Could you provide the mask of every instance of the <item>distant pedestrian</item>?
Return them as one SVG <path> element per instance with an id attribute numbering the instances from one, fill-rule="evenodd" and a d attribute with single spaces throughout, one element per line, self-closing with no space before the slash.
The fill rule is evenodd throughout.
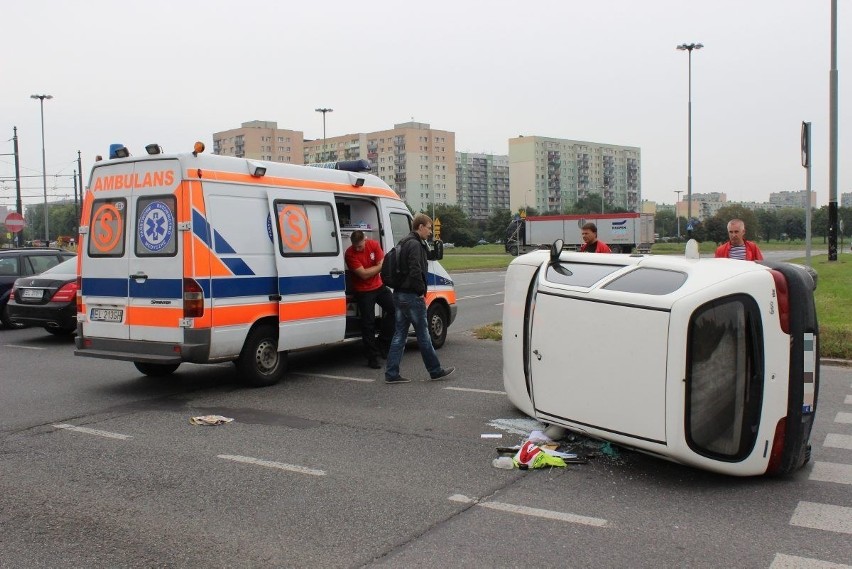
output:
<path id="1" fill-rule="evenodd" d="M 385 373 L 385 382 L 391 384 L 411 382 L 411 380 L 400 375 L 399 369 L 409 329 L 412 324 L 415 330 L 419 348 L 423 362 L 433 381 L 447 378 L 455 371 L 455 367 L 443 368 L 433 346 L 427 323 L 427 311 L 425 302 L 428 268 L 426 239 L 432 234 L 432 221 L 426 214 L 416 214 L 413 220 L 411 233 L 399 241 L 401 247 L 399 257 L 400 265 L 406 275 L 401 285 L 395 288 L 393 295 L 395 310 L 395 329 L 387 359 Z"/>
<path id="2" fill-rule="evenodd" d="M 731 219 L 727 225 L 727 229 L 729 237 L 729 241 L 723 244 L 716 249 L 715 254 L 715 258 L 728 258 L 741 260 L 756 261 L 763 260 L 763 256 L 757 244 L 751 241 L 745 240 L 745 225 L 743 221 L 739 219 Z"/>
<path id="3" fill-rule="evenodd" d="M 380 272 L 385 257 L 379 242 L 366 238 L 362 230 L 354 230 L 350 236 L 351 245 L 345 252 L 345 261 L 350 273 L 350 282 L 360 314 L 362 339 L 366 353 L 368 368 L 380 369 L 379 357 L 387 352 L 393 332 L 395 310 L 390 289 L 383 284 Z M 381 332 L 377 343 L 375 321 L 375 307 L 377 303 L 383 310 Z"/>
<path id="4" fill-rule="evenodd" d="M 580 249 L 581 252 L 602 253 L 612 253 L 611 249 L 604 242 L 597 240 L 597 228 L 595 224 L 590 221 L 582 226 L 582 238 L 584 242 Z"/>

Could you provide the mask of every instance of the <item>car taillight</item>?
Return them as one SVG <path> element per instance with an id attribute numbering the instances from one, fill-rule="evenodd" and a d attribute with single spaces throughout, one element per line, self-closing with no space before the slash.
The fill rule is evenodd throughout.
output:
<path id="1" fill-rule="evenodd" d="M 76 282 L 71 282 L 64 285 L 52 296 L 51 301 L 54 302 L 69 302 L 76 299 L 78 287 Z"/>
<path id="2" fill-rule="evenodd" d="M 787 334 L 790 334 L 789 315 L 789 296 L 787 282 L 782 273 L 776 270 L 770 270 L 775 283 L 779 320 L 782 331 Z"/>
<path id="3" fill-rule="evenodd" d="M 769 463 L 767 467 L 766 474 L 773 474 L 777 473 L 781 466 L 781 461 L 785 444 L 786 430 L 786 417 L 779 419 L 777 424 L 773 440 Z"/>
<path id="4" fill-rule="evenodd" d="M 203 290 L 199 284 L 193 279 L 187 278 L 183 278 L 183 312 L 185 318 L 202 317 L 204 310 L 204 301 Z"/>
<path id="5" fill-rule="evenodd" d="M 82 279 L 79 275 L 76 280 L 77 286 L 76 301 L 76 305 L 77 313 L 83 313 L 82 294 Z"/>

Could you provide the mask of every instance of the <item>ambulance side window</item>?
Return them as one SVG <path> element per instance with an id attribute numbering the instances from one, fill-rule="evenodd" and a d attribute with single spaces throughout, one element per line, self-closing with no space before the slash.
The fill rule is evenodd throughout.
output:
<path id="1" fill-rule="evenodd" d="M 337 256 L 339 252 L 339 243 L 337 231 L 335 211 L 329 203 L 298 202 L 279 200 L 274 201 L 279 239 L 279 248 L 281 255 L 286 257 L 306 255 L 317 256 Z"/>
<path id="2" fill-rule="evenodd" d="M 89 225 L 88 256 L 93 257 L 123 257 L 125 252 L 125 239 L 127 203 L 125 198 L 108 198 L 95 200 L 92 206 L 92 214 Z"/>
<path id="3" fill-rule="evenodd" d="M 400 240 L 411 232 L 411 218 L 407 215 L 395 213 L 390 213 L 390 220 L 391 236 L 392 245 L 396 245 Z"/>
<path id="4" fill-rule="evenodd" d="M 173 256 L 177 254 L 177 244 L 178 238 L 175 215 L 176 201 L 173 195 L 166 196 L 139 197 L 136 204 L 136 221 L 135 254 L 139 257 L 164 256 Z"/>

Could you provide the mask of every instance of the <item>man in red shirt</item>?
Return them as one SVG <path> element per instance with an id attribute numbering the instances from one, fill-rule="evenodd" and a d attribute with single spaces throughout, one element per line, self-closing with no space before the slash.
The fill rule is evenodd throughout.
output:
<path id="1" fill-rule="evenodd" d="M 744 239 L 745 235 L 745 225 L 743 221 L 739 219 L 734 219 L 728 222 L 727 227 L 729 237 L 729 241 L 718 247 L 715 253 L 715 258 L 728 258 L 742 260 L 756 261 L 763 260 L 762 253 L 756 243 Z"/>
<path id="2" fill-rule="evenodd" d="M 393 335 L 395 310 L 391 291 L 383 283 L 380 275 L 384 254 L 378 242 L 367 238 L 361 230 L 354 230 L 350 236 L 351 246 L 345 251 L 345 261 L 350 273 L 350 284 L 358 307 L 361 320 L 362 338 L 368 358 L 368 367 L 379 370 L 382 366 L 377 359 L 386 353 Z M 377 343 L 375 321 L 375 307 L 377 303 L 383 311 L 381 332 Z"/>
<path id="3" fill-rule="evenodd" d="M 597 240 L 597 228 L 595 224 L 590 221 L 582 226 L 581 231 L 582 239 L 584 242 L 580 249 L 581 252 L 612 253 L 611 249 L 604 242 Z"/>

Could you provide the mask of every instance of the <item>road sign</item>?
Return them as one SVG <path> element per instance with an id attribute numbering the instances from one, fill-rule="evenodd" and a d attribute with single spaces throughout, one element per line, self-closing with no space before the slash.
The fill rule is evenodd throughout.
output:
<path id="1" fill-rule="evenodd" d="M 439 219 L 440 218 L 436 218 L 433 223 L 433 237 L 436 241 L 440 239 L 441 227 L 441 223 Z"/>
<path id="2" fill-rule="evenodd" d="M 15 233 L 22 231 L 25 226 L 25 221 L 22 215 L 15 212 L 11 212 L 5 217 L 4 224 L 10 232 Z"/>

